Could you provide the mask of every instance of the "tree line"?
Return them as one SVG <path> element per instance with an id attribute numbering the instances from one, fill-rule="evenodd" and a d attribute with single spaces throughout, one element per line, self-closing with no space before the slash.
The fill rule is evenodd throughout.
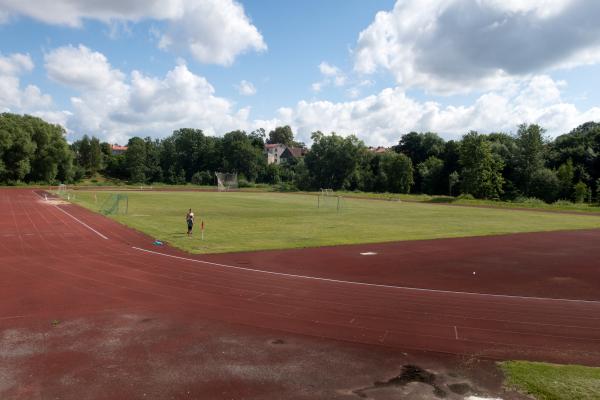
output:
<path id="1" fill-rule="evenodd" d="M 283 165 L 267 164 L 264 148 L 266 143 L 281 143 L 302 148 L 303 143 L 296 142 L 290 126 L 279 127 L 267 133 L 262 128 L 249 133 L 240 130 L 229 132 L 220 137 L 208 136 L 199 129 L 182 128 L 163 139 L 134 137 L 129 140 L 125 154 L 112 154 L 111 145 L 86 135 L 69 146 L 65 140 L 64 129 L 35 117 L 10 114 L 0 114 L 0 182 L 7 184 L 22 182 L 75 182 L 99 173 L 108 177 L 135 183 L 153 183 L 215 185 L 214 172 L 238 172 L 241 186 L 257 183 L 273 184 L 281 190 L 313 190 L 321 188 L 356 191 L 404 193 L 423 193 L 433 195 L 470 195 L 476 198 L 509 200 L 535 198 L 548 202 L 563 200 L 582 202 L 600 201 L 600 123 L 588 122 L 553 140 L 548 139 L 543 128 L 534 124 L 521 124 L 515 134 L 469 132 L 459 140 L 445 140 L 433 132 L 411 132 L 400 137 L 398 144 L 384 152 L 374 152 L 355 136 L 345 136 L 317 131 L 311 135 L 312 145 L 306 156 Z"/>

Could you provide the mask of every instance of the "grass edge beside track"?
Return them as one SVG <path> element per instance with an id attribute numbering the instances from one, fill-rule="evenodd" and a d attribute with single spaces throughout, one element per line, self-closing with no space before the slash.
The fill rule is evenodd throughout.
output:
<path id="1" fill-rule="evenodd" d="M 275 230 L 275 226 L 270 230 L 264 227 L 259 235 L 251 234 L 247 227 L 254 227 L 253 222 L 241 215 L 242 228 L 238 242 L 229 240 L 223 243 L 243 243 L 242 247 L 229 244 L 220 244 L 219 240 L 199 243 L 179 238 L 179 227 L 175 221 L 181 219 L 177 211 L 170 210 L 172 214 L 164 221 L 167 225 L 162 224 L 159 219 L 149 219 L 149 223 L 122 216 L 112 216 L 111 218 L 138 231 L 160 239 L 188 252 L 196 254 L 285 249 L 344 245 L 384 243 L 402 241 L 463 237 L 501 235 L 522 232 L 537 232 L 600 228 L 598 220 L 594 218 L 583 224 L 565 216 L 559 218 L 534 210 L 522 210 L 517 213 L 526 212 L 521 216 L 510 219 L 518 225 L 514 229 L 506 228 L 505 212 L 517 216 L 507 209 L 488 211 L 475 208 L 471 211 L 447 208 L 437 204 L 415 203 L 406 203 L 372 204 L 367 208 L 385 209 L 408 208 L 414 211 L 429 214 L 429 209 L 439 217 L 445 215 L 450 224 L 438 225 L 438 220 L 424 220 L 423 224 L 414 224 L 416 216 L 410 217 L 412 213 L 404 214 L 409 220 L 401 221 L 400 225 L 393 225 L 394 221 L 387 219 L 374 231 L 372 226 L 366 226 L 360 235 L 356 229 L 363 225 L 360 215 L 347 218 L 346 213 L 353 214 L 352 207 L 338 215 L 330 210 L 323 213 L 309 212 L 298 221 L 291 223 L 294 228 L 280 232 L 274 237 L 268 233 Z M 497 215 L 491 226 L 472 224 L 458 215 L 470 214 L 489 215 L 502 213 L 501 218 Z M 94 212 L 98 212 L 98 205 L 94 205 L 90 196 L 94 191 L 74 191 L 78 198 L 70 200 Z M 219 215 L 220 220 L 217 226 L 214 219 L 206 219 L 208 225 L 218 229 L 207 232 L 214 240 L 223 235 L 223 223 L 230 217 L 223 217 L 221 212 L 213 210 L 212 217 Z M 148 196 L 160 198 L 170 194 L 187 197 L 194 196 L 194 192 L 168 191 L 154 192 L 128 192 L 130 196 Z M 282 202 L 279 193 L 240 193 L 234 196 L 251 196 L 254 203 L 265 195 L 270 197 L 277 203 Z M 289 220 L 289 214 L 276 216 L 267 214 L 261 216 L 261 221 L 280 222 L 277 218 L 284 218 L 284 222 Z M 132 213 L 132 217 L 141 217 L 155 215 L 152 208 Z M 281 245 L 281 232 L 293 231 L 285 241 L 285 245 Z M 529 226 L 523 226 L 523 216 L 529 214 Z M 178 207 L 185 212 L 189 203 L 185 202 Z M 307 222 L 306 218 L 315 218 L 318 214 L 318 221 Z M 198 196 L 214 196 L 209 193 L 197 193 Z M 398 230 L 397 226 L 405 225 L 411 228 Z M 103 192 L 102 197 L 108 196 L 111 192 Z M 585 218 L 587 213 L 573 218 Z M 343 234 L 337 235 L 342 227 Z M 556 222 L 557 218 L 566 223 Z M 215 196 L 224 196 L 215 192 Z M 155 227 L 160 223 L 161 229 Z M 229 232 L 226 236 L 231 239 Z M 358 201 L 366 199 L 353 199 Z"/>
<path id="2" fill-rule="evenodd" d="M 498 363 L 505 376 L 505 386 L 509 388 L 531 396 L 538 400 L 595 400 L 600 399 L 600 368 L 577 365 L 564 365 L 538 362 L 520 361 L 507 361 Z"/>

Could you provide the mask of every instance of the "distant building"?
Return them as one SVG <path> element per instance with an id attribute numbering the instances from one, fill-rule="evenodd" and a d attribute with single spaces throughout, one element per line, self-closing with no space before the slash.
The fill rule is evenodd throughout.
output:
<path id="1" fill-rule="evenodd" d="M 266 144 L 265 149 L 267 156 L 267 164 L 278 164 L 287 163 L 295 159 L 303 157 L 308 151 L 306 148 L 298 147 L 291 147 L 284 144 Z"/>
<path id="2" fill-rule="evenodd" d="M 112 144 L 114 145 L 111 145 L 111 151 L 112 155 L 118 155 L 122 154 L 126 152 L 128 148 L 127 146 L 120 146 L 116 144 Z"/>
<path id="3" fill-rule="evenodd" d="M 380 154 L 385 153 L 391 150 L 385 147 L 379 146 L 377 147 L 369 147 L 369 151 L 374 152 L 372 153 Z"/>

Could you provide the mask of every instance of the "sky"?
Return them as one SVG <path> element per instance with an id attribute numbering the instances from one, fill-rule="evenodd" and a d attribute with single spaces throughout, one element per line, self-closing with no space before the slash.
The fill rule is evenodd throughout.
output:
<path id="1" fill-rule="evenodd" d="M 264 0 L 0 0 L 0 112 L 28 113 L 65 127 L 70 142 L 85 134 L 123 145 L 132 136 L 163 138 L 180 128 L 197 128 L 212 136 L 235 130 L 271 129 L 290 124 L 298 140 L 310 143 L 311 132 L 354 134 L 370 146 L 395 145 L 403 134 L 413 131 L 434 131 L 446 139 L 457 139 L 469 131 L 514 133 L 520 123 L 536 123 L 545 128 L 548 138 L 556 137 L 587 121 L 600 121 L 600 1 L 594 0 L 308 0 L 301 2 Z"/>

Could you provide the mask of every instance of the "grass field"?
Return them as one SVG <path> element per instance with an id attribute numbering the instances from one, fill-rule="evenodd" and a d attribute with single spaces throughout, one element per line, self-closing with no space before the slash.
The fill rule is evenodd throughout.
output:
<path id="1" fill-rule="evenodd" d="M 214 253 L 251 250 L 293 248 L 332 245 L 487 235 L 521 232 L 592 228 L 600 228 L 600 217 L 495 209 L 452 207 L 444 205 L 343 198 L 338 213 L 336 197 L 330 197 L 317 208 L 318 196 L 310 195 L 272 193 L 212 192 L 127 192 L 129 199 L 129 211 L 127 215 L 113 215 L 115 219 L 131 227 L 192 253 Z M 111 193 L 77 190 L 73 201 L 96 212 Z M 186 236 L 185 215 L 190 207 L 194 210 L 197 222 L 193 239 Z M 205 221 L 205 240 L 201 242 L 199 229 L 201 220 Z"/>
<path id="2" fill-rule="evenodd" d="M 517 361 L 501 362 L 501 367 L 505 373 L 507 385 L 529 395 L 533 395 L 537 400 L 600 400 L 600 368 L 594 368 L 571 365 L 559 365 L 533 362 Z"/>

